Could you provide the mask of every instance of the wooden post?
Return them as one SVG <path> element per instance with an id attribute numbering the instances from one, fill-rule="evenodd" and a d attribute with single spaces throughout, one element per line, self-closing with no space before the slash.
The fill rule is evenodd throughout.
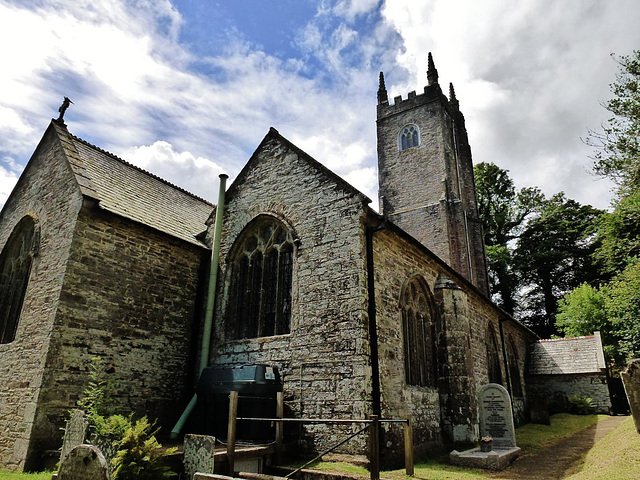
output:
<path id="1" fill-rule="evenodd" d="M 370 449 L 369 462 L 370 476 L 371 480 L 380 480 L 379 436 L 379 419 L 377 415 L 370 415 L 369 418 L 372 422 L 369 427 L 369 435 Z"/>
<path id="2" fill-rule="evenodd" d="M 236 427 L 237 417 L 238 391 L 231 391 L 229 397 L 229 410 L 228 425 L 227 448 L 227 459 L 229 476 L 234 477 L 235 475 L 234 469 L 235 457 Z"/>
<path id="3" fill-rule="evenodd" d="M 276 459 L 276 463 L 281 466 L 283 459 L 283 430 L 284 422 L 276 422 L 275 429 L 275 437 Z M 284 401 L 283 392 L 277 392 L 277 405 L 276 418 L 283 418 L 284 412 Z"/>
<path id="4" fill-rule="evenodd" d="M 407 421 L 404 425 L 404 439 L 405 461 L 405 468 L 407 476 L 414 476 L 413 439 L 412 415 L 408 415 L 405 417 Z"/>

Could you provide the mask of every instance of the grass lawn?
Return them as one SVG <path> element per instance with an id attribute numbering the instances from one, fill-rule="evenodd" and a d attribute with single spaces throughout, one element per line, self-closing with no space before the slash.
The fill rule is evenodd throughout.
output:
<path id="1" fill-rule="evenodd" d="M 635 428 L 633 418 L 629 417 L 622 425 L 598 442 L 588 453 L 584 459 L 584 463 L 576 467 L 574 474 L 564 478 L 572 480 L 608 480 L 612 479 L 621 480 L 635 480 L 640 478 L 640 436 Z"/>
<path id="2" fill-rule="evenodd" d="M 52 476 L 52 472 L 31 473 L 33 474 L 10 472 L 4 471 L 0 471 L 0 480 L 51 480 Z"/>
<path id="3" fill-rule="evenodd" d="M 565 414 L 558 414 L 551 417 L 551 425 L 537 425 L 529 424 L 516 429 L 516 444 L 528 452 L 534 453 L 552 445 L 573 434 L 596 423 L 607 416 L 595 415 L 580 416 Z M 419 479 L 440 480 L 471 480 L 492 478 L 485 470 L 477 469 L 469 469 L 448 465 L 448 453 L 444 453 L 425 462 L 415 464 L 415 478 Z M 365 468 L 350 466 L 348 472 L 344 465 L 346 464 L 323 462 L 318 462 L 312 468 L 330 471 L 339 471 L 368 478 L 369 474 Z M 380 472 L 382 478 L 392 480 L 407 479 L 403 469 L 400 470 Z M 630 455 L 640 459 L 640 435 L 637 448 L 631 448 Z M 605 476 L 592 478 L 602 479 L 633 478 L 640 478 L 637 473 L 636 476 L 628 477 Z M 585 478 L 577 475 L 573 480 Z M 628 420 L 633 424 L 632 419 Z"/>

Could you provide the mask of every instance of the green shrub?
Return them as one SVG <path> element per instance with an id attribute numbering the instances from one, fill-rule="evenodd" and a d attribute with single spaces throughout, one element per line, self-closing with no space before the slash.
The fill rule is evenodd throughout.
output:
<path id="1" fill-rule="evenodd" d="M 163 451 L 155 436 L 154 423 L 149 422 L 146 416 L 134 421 L 132 413 L 127 416 L 116 414 L 112 399 L 115 388 L 114 382 L 105 376 L 101 357 L 94 357 L 91 363 L 90 381 L 77 405 L 86 412 L 89 425 L 90 441 L 101 449 L 106 458 L 110 463 L 112 478 L 116 480 L 154 480 L 177 475 L 164 465 L 164 457 L 175 452 L 175 448 L 167 449 Z"/>
<path id="2" fill-rule="evenodd" d="M 569 407 L 570 413 L 581 415 L 585 415 L 593 413 L 595 411 L 596 405 L 592 398 L 583 395 L 577 394 L 568 397 Z"/>

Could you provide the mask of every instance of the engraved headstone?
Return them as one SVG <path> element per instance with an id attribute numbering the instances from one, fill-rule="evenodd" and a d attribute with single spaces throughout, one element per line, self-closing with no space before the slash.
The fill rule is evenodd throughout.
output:
<path id="1" fill-rule="evenodd" d="M 186 478 L 190 479 L 194 478 L 195 473 L 206 473 L 210 474 L 214 473 L 214 460 L 215 438 L 211 436 L 187 434 L 184 439 L 184 453 L 183 462 Z"/>
<path id="2" fill-rule="evenodd" d="M 92 445 L 80 445 L 73 448 L 61 463 L 58 473 L 58 480 L 109 480 L 109 476 L 106 461 L 104 457 L 98 448 Z"/>
<path id="3" fill-rule="evenodd" d="M 625 391 L 628 399 L 629 405 L 634 421 L 637 432 L 640 433 L 640 359 L 633 359 L 628 365 L 625 371 L 621 372 L 621 375 Z"/>
<path id="4" fill-rule="evenodd" d="M 71 416 L 66 425 L 60 459 L 60 464 L 73 448 L 77 446 L 85 443 L 85 439 L 88 423 L 83 410 L 77 409 L 71 410 Z"/>
<path id="5" fill-rule="evenodd" d="M 493 448 L 509 448 L 516 447 L 514 425 L 511 401 L 508 393 L 506 389 L 500 385 L 491 383 L 480 388 L 479 393 L 480 422 L 481 436 L 491 436 L 493 439 Z"/>

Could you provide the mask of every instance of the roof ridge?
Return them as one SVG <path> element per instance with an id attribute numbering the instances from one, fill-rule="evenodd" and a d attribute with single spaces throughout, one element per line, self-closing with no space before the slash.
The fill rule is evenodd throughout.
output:
<path id="1" fill-rule="evenodd" d="M 559 338 L 545 339 L 541 339 L 536 342 L 540 343 L 553 342 L 562 341 L 566 341 L 580 339 L 593 338 L 596 336 L 592 335 L 588 335 L 584 336 L 566 337 Z"/>
<path id="2" fill-rule="evenodd" d="M 103 149 L 69 132 L 69 136 L 87 146 L 107 155 L 112 158 L 151 177 L 164 183 L 169 186 L 190 196 L 208 205 L 214 206 L 216 205 L 203 198 L 198 196 L 179 186 L 170 182 L 163 178 L 131 163 L 106 150 Z"/>

